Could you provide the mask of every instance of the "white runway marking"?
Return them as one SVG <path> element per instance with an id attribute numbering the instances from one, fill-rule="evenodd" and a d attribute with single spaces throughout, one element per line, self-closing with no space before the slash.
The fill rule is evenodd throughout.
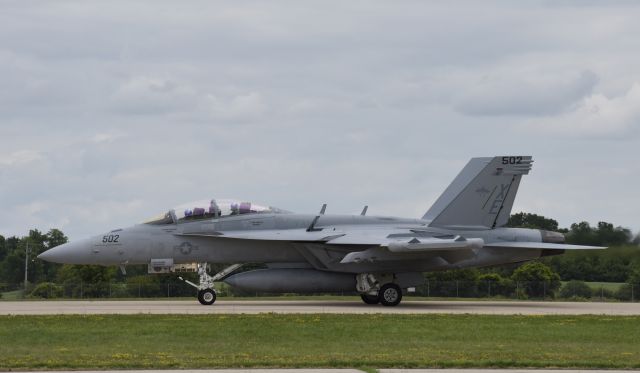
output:
<path id="1" fill-rule="evenodd" d="M 0 301 L 0 315 L 40 315 L 63 314 L 239 314 L 276 313 L 350 313 L 361 314 L 370 313 L 415 314 L 441 313 L 452 314 L 541 315 L 576 315 L 585 314 L 608 315 L 640 315 L 640 303 L 559 302 L 499 301 L 407 301 L 396 307 L 385 307 L 380 305 L 370 306 L 357 301 L 288 301 L 284 300 L 250 301 L 221 300 L 210 306 L 202 306 L 196 301 L 183 300 L 115 301 L 110 300 L 98 301 L 76 300 L 78 301 Z"/>

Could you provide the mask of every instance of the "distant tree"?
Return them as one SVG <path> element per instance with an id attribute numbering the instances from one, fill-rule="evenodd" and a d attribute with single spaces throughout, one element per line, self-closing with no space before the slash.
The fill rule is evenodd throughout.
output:
<path id="1" fill-rule="evenodd" d="M 571 250 L 562 255 L 544 258 L 543 262 L 547 263 L 550 266 L 560 275 L 563 281 L 576 280 L 606 282 L 625 282 L 636 267 L 640 267 L 640 247 L 632 245 L 612 246 L 606 250 Z"/>
<path id="2" fill-rule="evenodd" d="M 593 245 L 616 246 L 631 243 L 632 237 L 631 230 L 619 226 L 615 228 L 613 224 L 606 222 L 599 222 L 596 228 L 590 226 L 588 222 L 585 221 L 572 224 L 567 236 L 567 243 L 587 245 Z"/>
<path id="3" fill-rule="evenodd" d="M 477 278 L 480 272 L 476 269 L 459 269 L 426 273 L 425 277 L 429 285 L 429 294 L 432 296 L 455 296 L 457 295 L 462 297 L 475 296 L 477 295 Z"/>
<path id="4" fill-rule="evenodd" d="M 117 268 L 115 267 L 108 267 L 96 265 L 63 265 L 58 272 L 57 277 L 57 283 L 89 283 L 93 284 L 102 283 L 108 283 L 114 279 Z"/>
<path id="5" fill-rule="evenodd" d="M 590 245 L 595 243 L 596 239 L 595 234 L 588 222 L 582 221 L 583 222 L 571 224 L 570 229 L 566 237 L 568 243 L 575 244 Z"/>
<path id="6" fill-rule="evenodd" d="M 7 251 L 6 247 L 5 242 L 6 241 L 4 236 L 0 235 L 0 262 L 2 262 L 6 256 L 7 255 Z"/>
<path id="7" fill-rule="evenodd" d="M 528 297 L 533 297 L 554 296 L 555 292 L 561 285 L 560 276 L 556 273 L 548 266 L 541 262 L 536 261 L 526 263 L 515 270 L 512 276 L 512 280 L 518 282 L 518 286 L 523 287 Z"/>
<path id="8" fill-rule="evenodd" d="M 598 238 L 602 245 L 614 246 L 627 244 L 632 242 L 632 235 L 630 230 L 619 226 L 614 228 L 613 224 L 606 222 L 599 222 L 596 233 Z"/>
<path id="9" fill-rule="evenodd" d="M 166 286 L 162 286 L 158 279 L 155 275 L 141 275 L 127 278 L 127 287 L 130 296 L 137 297 L 151 297 L 166 296 Z"/>
<path id="10" fill-rule="evenodd" d="M 497 273 L 485 273 L 478 276 L 477 281 L 478 285 L 478 292 L 480 296 L 488 295 L 493 296 L 497 295 L 508 296 L 512 294 L 515 290 L 515 283 L 510 279 L 504 277 Z"/>
<path id="11" fill-rule="evenodd" d="M 5 246 L 7 253 L 7 255 L 13 252 L 17 249 L 20 240 L 17 236 L 13 236 L 5 239 Z"/>
<path id="12" fill-rule="evenodd" d="M 64 244 L 68 242 L 68 238 L 65 236 L 63 232 L 57 229 L 52 229 L 45 235 L 45 240 L 47 248 L 51 248 Z"/>
<path id="13" fill-rule="evenodd" d="M 630 275 L 626 282 L 630 284 L 634 284 L 635 285 L 640 286 L 640 268 L 635 268 L 635 269 Z"/>
<path id="14" fill-rule="evenodd" d="M 57 272 L 57 283 L 63 285 L 65 296 L 88 298 L 109 297 L 110 282 L 114 279 L 117 267 L 107 267 L 96 265 L 70 265 L 64 264 Z"/>
<path id="15" fill-rule="evenodd" d="M 568 282 L 563 285 L 560 291 L 560 296 L 563 298 L 570 298 L 574 297 L 585 298 L 591 298 L 593 291 L 585 282 L 577 280 L 573 280 Z"/>
<path id="16" fill-rule="evenodd" d="M 540 215 L 530 213 L 518 212 L 520 213 L 512 214 L 507 223 L 507 227 L 516 227 L 525 228 L 540 229 L 552 231 L 557 231 L 559 230 L 557 221 Z"/>
<path id="17" fill-rule="evenodd" d="M 0 281 L 16 286 L 24 281 L 24 263 L 25 257 L 24 250 L 11 250 L 4 259 L 0 268 L 0 272 L 3 278 Z"/>
<path id="18" fill-rule="evenodd" d="M 26 251 L 27 244 L 29 248 L 28 275 L 29 281 L 35 283 L 47 280 L 43 274 L 43 267 L 48 266 L 48 262 L 41 261 L 36 259 L 39 254 L 47 249 L 47 235 L 36 229 L 29 230 L 29 235 L 20 239 L 19 247 L 21 251 Z"/>
<path id="19" fill-rule="evenodd" d="M 27 236 L 19 238 L 14 236 L 7 238 L 0 236 L 0 282 L 12 284 L 12 287 L 16 287 L 24 281 L 24 268 L 26 248 L 29 247 L 28 275 L 29 282 L 34 283 L 54 280 L 56 276 L 56 272 L 60 264 L 52 263 L 36 259 L 37 255 L 48 249 L 67 242 L 67 238 L 60 230 L 54 229 L 45 234 L 36 229 L 32 229 Z"/>
<path id="20" fill-rule="evenodd" d="M 61 264 L 53 263 L 40 260 L 38 262 L 39 266 L 38 270 L 40 275 L 38 279 L 40 281 L 48 281 L 50 282 L 55 280 L 57 275 L 57 271 L 63 266 Z M 51 229 L 45 236 L 43 251 L 47 250 L 60 245 L 64 244 L 68 242 L 68 238 L 63 234 L 63 232 L 57 229 Z"/>
<path id="21" fill-rule="evenodd" d="M 476 281 L 479 274 L 479 270 L 472 268 L 463 269 L 442 271 L 430 272 L 425 274 L 425 277 L 431 281 Z"/>
<path id="22" fill-rule="evenodd" d="M 617 299 L 624 300 L 632 300 L 638 301 L 640 297 L 640 268 L 636 268 L 630 275 L 625 284 L 622 285 L 618 290 L 615 295 Z"/>
<path id="23" fill-rule="evenodd" d="M 34 287 L 34 288 L 29 295 L 36 298 L 60 298 L 63 294 L 63 287 L 50 282 L 42 282 Z"/>

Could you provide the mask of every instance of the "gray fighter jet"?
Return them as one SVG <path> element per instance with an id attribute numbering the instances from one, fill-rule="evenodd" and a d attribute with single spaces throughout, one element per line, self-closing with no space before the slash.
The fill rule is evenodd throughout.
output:
<path id="1" fill-rule="evenodd" d="M 57 263 L 115 265 L 122 268 L 129 264 L 147 264 L 150 273 L 163 273 L 193 270 L 199 273 L 199 283 L 188 282 L 198 289 L 199 302 L 208 306 L 216 301 L 214 282 L 223 281 L 232 286 L 254 291 L 278 293 L 358 292 L 365 303 L 394 306 L 400 303 L 403 290 L 424 283 L 422 272 L 472 267 L 480 267 L 527 261 L 545 256 L 560 254 L 569 249 L 599 249 L 603 247 L 567 245 L 561 233 L 534 229 L 505 228 L 522 176 L 528 174 L 532 165 L 531 156 L 499 156 L 471 159 L 429 210 L 419 219 L 366 215 L 367 207 L 358 215 L 325 215 L 325 204 L 318 214 L 297 214 L 277 208 L 233 200 L 210 199 L 180 206 L 141 224 L 55 247 L 41 254 L 38 258 Z M 207 273 L 207 263 L 233 264 L 214 276 Z M 264 269 L 240 271 L 241 266 L 248 264 L 264 263 Z"/>

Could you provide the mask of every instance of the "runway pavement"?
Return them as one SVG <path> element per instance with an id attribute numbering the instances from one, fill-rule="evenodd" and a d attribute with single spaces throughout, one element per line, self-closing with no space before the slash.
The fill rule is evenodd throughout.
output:
<path id="1" fill-rule="evenodd" d="M 363 373 L 363 370 L 351 369 L 279 369 L 274 369 L 196 369 L 174 370 L 112 370 L 90 371 L 51 371 L 49 372 L 62 373 L 275 373 L 279 372 L 296 373 Z M 35 371 L 31 372 L 21 372 L 24 373 L 37 373 L 48 372 L 46 371 Z"/>
<path id="2" fill-rule="evenodd" d="M 550 315 L 571 315 L 590 314 L 613 315 L 640 315 L 640 303 L 557 302 L 501 301 L 407 301 L 396 307 L 372 306 L 356 301 L 290 301 L 284 300 L 254 301 L 220 300 L 211 306 L 202 306 L 195 300 L 174 300 L 90 301 L 86 300 L 56 301 L 0 301 L 0 315 L 36 315 L 59 314 L 237 314 L 278 313 L 377 313 L 412 314 L 444 313 L 451 314 Z"/>
<path id="3" fill-rule="evenodd" d="M 363 370 L 353 369 L 205 369 L 165 370 L 112 370 L 90 371 L 54 371 L 57 373 L 281 373 L 363 373 Z M 578 369 L 565 369 L 561 370 L 553 369 L 379 369 L 379 373 L 601 373 L 629 373 L 640 372 L 637 370 L 626 370 Z M 22 372 L 25 373 L 42 373 L 42 370 L 37 372 Z"/>

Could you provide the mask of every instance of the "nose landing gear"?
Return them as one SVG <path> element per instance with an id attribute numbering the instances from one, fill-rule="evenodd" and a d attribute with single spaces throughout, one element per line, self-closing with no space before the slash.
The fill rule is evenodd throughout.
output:
<path id="1" fill-rule="evenodd" d="M 214 282 L 218 281 L 227 276 L 242 266 L 242 264 L 235 264 L 228 267 L 213 276 L 208 275 L 206 268 L 208 263 L 197 263 L 197 271 L 199 275 L 199 284 L 194 283 L 181 277 L 179 279 L 198 289 L 198 301 L 203 305 L 211 305 L 216 301 L 217 297 L 215 289 Z"/>

